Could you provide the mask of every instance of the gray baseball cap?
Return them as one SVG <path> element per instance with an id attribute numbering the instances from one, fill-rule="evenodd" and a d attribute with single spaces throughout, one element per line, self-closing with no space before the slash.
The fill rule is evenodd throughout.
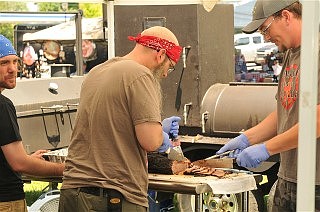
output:
<path id="1" fill-rule="evenodd" d="M 252 16 L 252 21 L 246 26 L 241 30 L 245 33 L 250 34 L 256 31 L 263 23 L 268 17 L 281 10 L 287 7 L 296 2 L 298 2 L 298 0 L 257 0 L 253 9 Z"/>

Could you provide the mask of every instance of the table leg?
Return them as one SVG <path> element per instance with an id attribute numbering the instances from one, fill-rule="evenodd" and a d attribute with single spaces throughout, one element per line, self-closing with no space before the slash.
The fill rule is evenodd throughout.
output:
<path id="1" fill-rule="evenodd" d="M 242 208 L 243 210 L 241 211 L 245 212 L 248 212 L 249 210 L 249 193 L 247 190 L 246 192 L 242 192 Z"/>
<path id="2" fill-rule="evenodd" d="M 49 191 L 56 190 L 58 189 L 58 183 L 56 182 L 49 182 L 48 188 L 49 186 Z"/>
<path id="3" fill-rule="evenodd" d="M 202 194 L 196 194 L 195 197 L 195 212 L 202 212 L 203 206 L 202 201 L 203 203 L 202 198 Z"/>

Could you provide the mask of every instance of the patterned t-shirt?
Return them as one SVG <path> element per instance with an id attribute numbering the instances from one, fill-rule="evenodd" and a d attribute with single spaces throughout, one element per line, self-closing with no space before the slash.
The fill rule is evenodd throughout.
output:
<path id="1" fill-rule="evenodd" d="M 277 125 L 278 135 L 288 130 L 298 123 L 299 109 L 299 91 L 300 69 L 300 47 L 294 49 L 290 49 L 286 52 L 284 60 L 282 72 L 281 72 L 278 86 L 277 99 L 277 103 L 278 127 Z M 291 182 L 297 182 L 297 161 L 298 149 L 293 149 L 288 151 L 280 153 L 280 166 L 278 176 L 282 178 Z M 320 143 L 317 141 L 317 149 L 316 184 L 320 186 Z M 319 105 L 320 96 L 319 87 L 318 90 L 318 103 Z M 318 85 L 320 81 L 318 78 Z"/>

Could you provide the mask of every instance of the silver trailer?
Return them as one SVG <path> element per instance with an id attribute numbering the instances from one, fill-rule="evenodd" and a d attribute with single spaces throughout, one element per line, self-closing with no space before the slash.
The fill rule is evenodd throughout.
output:
<path id="1" fill-rule="evenodd" d="M 18 122 L 21 134 L 26 151 L 30 153 L 40 149 L 54 149 L 68 146 L 69 145 L 76 109 L 79 102 L 80 89 L 84 76 L 76 76 L 74 77 L 60 77 L 45 79 L 38 78 L 32 79 L 17 79 L 17 85 L 15 89 L 11 90 L 4 90 L 3 94 L 12 100 L 15 106 L 17 112 Z"/>

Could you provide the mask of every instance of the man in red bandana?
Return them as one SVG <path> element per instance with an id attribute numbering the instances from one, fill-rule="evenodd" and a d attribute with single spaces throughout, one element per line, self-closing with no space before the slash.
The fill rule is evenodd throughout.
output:
<path id="1" fill-rule="evenodd" d="M 181 48 L 175 35 L 165 27 L 156 26 L 145 30 L 136 37 L 129 37 L 129 39 L 136 42 L 134 49 L 128 54 L 122 57 L 115 57 L 93 68 L 86 77 L 83 83 L 80 98 L 76 121 L 68 151 L 60 199 L 59 211 L 147 211 L 148 206 L 147 193 L 148 186 L 147 159 L 147 152 L 152 151 L 164 152 L 171 146 L 169 134 L 176 138 L 178 133 L 180 117 L 171 117 L 161 121 L 161 91 L 159 79 L 166 77 L 174 68 L 180 57 Z"/>

